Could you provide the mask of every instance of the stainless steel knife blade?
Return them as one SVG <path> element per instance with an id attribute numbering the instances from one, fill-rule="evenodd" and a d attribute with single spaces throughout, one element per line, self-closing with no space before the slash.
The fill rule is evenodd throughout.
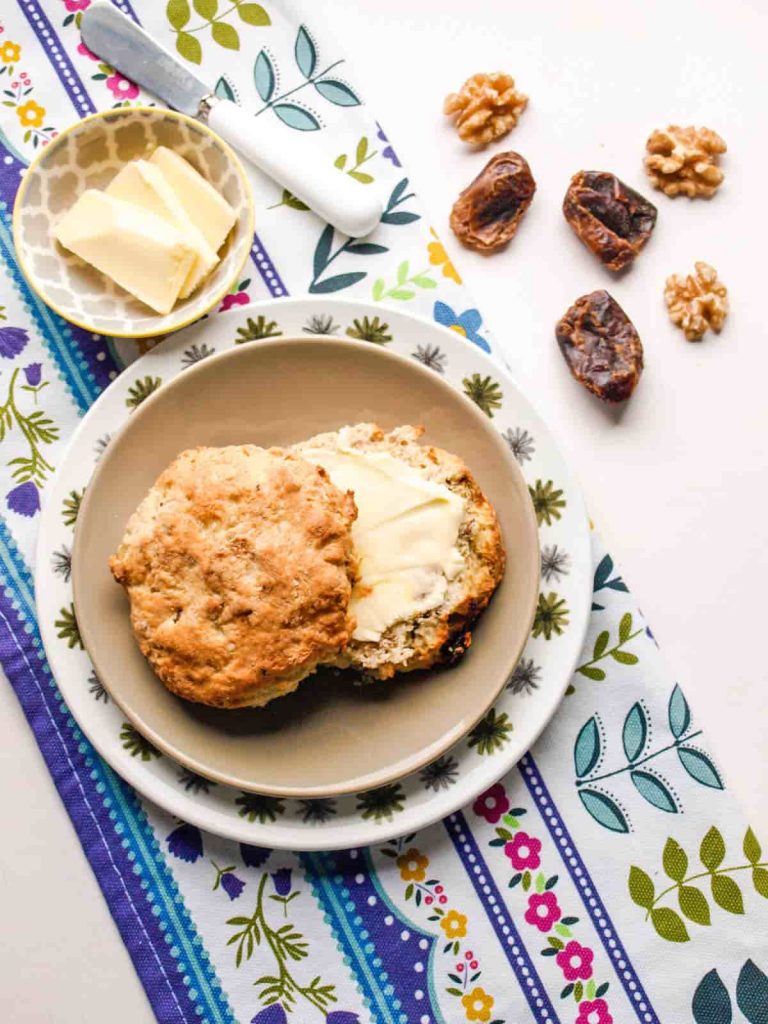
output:
<path id="1" fill-rule="evenodd" d="M 141 28 L 106 0 L 98 0 L 84 11 L 81 26 L 82 40 L 88 48 L 131 80 L 151 92 L 174 109 L 190 116 L 198 116 L 202 99 L 211 94 L 211 90 Z"/>

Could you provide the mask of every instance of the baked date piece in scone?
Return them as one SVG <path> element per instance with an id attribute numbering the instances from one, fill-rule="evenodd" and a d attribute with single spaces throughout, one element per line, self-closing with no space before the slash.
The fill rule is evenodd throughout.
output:
<path id="1" fill-rule="evenodd" d="M 245 445 L 219 448 L 200 447 L 182 452 L 163 472 L 130 519 L 123 540 L 110 561 L 110 569 L 129 594 L 132 626 L 141 650 L 167 688 L 184 699 L 225 708 L 260 706 L 291 691 L 321 663 L 335 660 L 348 641 L 353 623 L 348 607 L 356 569 L 350 529 L 356 514 L 352 497 L 336 488 L 324 471 L 289 451 Z"/>
<path id="2" fill-rule="evenodd" d="M 324 467 L 339 489 L 353 492 L 359 515 L 351 530 L 359 562 L 359 573 L 349 608 L 356 621 L 351 640 L 335 661 L 341 667 L 354 667 L 378 679 L 455 660 L 469 648 L 474 621 L 487 605 L 505 570 L 505 553 L 495 512 L 461 458 L 440 449 L 418 443 L 422 427 L 400 426 L 387 433 L 374 424 L 364 423 L 319 435 L 294 447 L 305 459 Z"/>

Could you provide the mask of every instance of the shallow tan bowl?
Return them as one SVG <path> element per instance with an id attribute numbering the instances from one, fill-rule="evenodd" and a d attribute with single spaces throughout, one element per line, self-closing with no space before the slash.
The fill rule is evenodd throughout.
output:
<path id="1" fill-rule="evenodd" d="M 239 788 L 282 796 L 317 797 L 367 789 L 396 779 L 435 759 L 464 735 L 493 703 L 517 662 L 530 631 L 537 597 L 539 558 L 536 522 L 526 484 L 503 439 L 477 407 L 428 368 L 365 342 L 301 339 L 253 343 L 209 358 L 181 374 L 144 402 L 106 449 L 90 482 L 78 517 L 73 556 L 74 597 L 80 632 L 100 680 L 136 727 L 167 755 L 198 773 Z M 162 470 L 181 451 L 192 446 L 241 444 L 288 445 L 321 432 L 362 421 L 374 421 L 386 428 L 409 422 L 426 426 L 425 440 L 462 456 L 498 512 L 509 559 L 505 579 L 479 623 L 471 650 L 457 665 L 362 687 L 352 685 L 349 678 L 321 672 L 304 681 L 297 692 L 260 709 L 216 710 L 185 702 L 168 693 L 141 655 L 130 628 L 128 599 L 107 568 L 107 560 L 117 547 L 129 517 Z"/>
<path id="2" fill-rule="evenodd" d="M 62 317 L 92 332 L 113 336 L 140 338 L 168 333 L 189 324 L 211 310 L 232 286 L 247 260 L 253 239 L 253 199 L 246 173 L 232 149 L 199 121 L 163 108 L 125 108 L 93 114 L 64 131 L 35 157 L 24 176 L 15 201 L 13 217 L 14 243 L 22 270 L 33 290 Z M 237 221 L 220 251 L 221 260 L 203 286 L 165 315 L 157 314 L 106 277 L 60 246 L 52 235 L 56 224 L 86 188 L 104 189 L 126 162 L 146 155 L 160 144 L 174 150 L 190 162 L 238 212 Z"/>

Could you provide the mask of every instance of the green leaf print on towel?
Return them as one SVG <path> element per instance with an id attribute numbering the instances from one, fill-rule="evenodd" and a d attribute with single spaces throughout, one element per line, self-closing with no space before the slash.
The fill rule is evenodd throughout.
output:
<path id="1" fill-rule="evenodd" d="M 330 1004 L 336 1002 L 335 988 L 334 984 L 324 984 L 319 976 L 315 977 L 305 986 L 294 975 L 294 966 L 309 957 L 309 944 L 292 923 L 285 923 L 275 929 L 267 919 L 265 890 L 271 875 L 266 871 L 260 878 L 254 912 L 251 916 L 240 915 L 228 919 L 226 924 L 235 929 L 226 944 L 235 947 L 235 967 L 239 968 L 252 957 L 257 946 L 274 959 L 276 974 L 263 974 L 254 981 L 262 1007 L 279 1002 L 289 1012 L 295 1008 L 301 998 L 325 1014 Z M 289 897 L 268 897 L 279 901 L 283 907 L 283 917 L 287 916 L 288 903 L 301 895 L 301 890 L 294 890 Z M 290 886 L 290 871 L 288 877 Z"/>
<path id="2" fill-rule="evenodd" d="M 368 139 L 364 136 L 358 142 L 355 154 L 355 161 L 352 167 L 347 168 L 348 155 L 341 153 L 334 162 L 334 166 L 361 184 L 369 184 L 375 181 L 374 176 L 367 172 L 362 172 L 360 168 L 376 156 L 378 151 L 369 149 Z"/>
<path id="3" fill-rule="evenodd" d="M 384 278 L 376 279 L 372 289 L 372 299 L 377 302 L 386 299 L 392 299 L 400 301 L 407 301 L 414 298 L 416 294 L 416 289 L 431 289 L 437 287 L 436 282 L 430 277 L 431 271 L 430 267 L 411 274 L 409 260 L 400 263 L 397 269 L 395 284 L 388 289 Z"/>
<path id="4" fill-rule="evenodd" d="M 713 904 L 727 912 L 738 916 L 745 913 L 744 897 L 740 884 L 733 876 L 743 871 L 750 871 L 755 892 L 768 899 L 768 892 L 763 885 L 763 876 L 768 877 L 768 861 L 760 862 L 762 852 L 759 842 L 750 828 L 745 835 L 743 845 L 746 862 L 723 866 L 726 859 L 726 843 L 718 828 L 712 825 L 701 841 L 698 853 L 699 859 L 705 870 L 688 874 L 689 858 L 682 846 L 672 837 L 667 839 L 662 856 L 662 868 L 673 884 L 657 893 L 652 879 L 642 868 L 631 866 L 628 881 L 629 894 L 633 902 L 646 911 L 645 919 L 650 920 L 657 933 L 669 942 L 689 942 L 690 935 L 683 917 L 694 923 L 705 927 L 711 925 L 711 908 L 704 889 L 708 883 Z M 676 893 L 681 914 L 661 902 L 672 893 Z"/>
<path id="5" fill-rule="evenodd" d="M 594 644 L 592 658 L 577 668 L 578 673 L 595 681 L 603 681 L 606 677 L 606 670 L 597 664 L 607 658 L 611 658 L 619 664 L 634 665 L 640 660 L 637 655 L 624 649 L 627 644 L 645 630 L 643 626 L 633 630 L 633 616 L 627 611 L 620 620 L 616 643 L 611 646 L 611 639 L 609 630 L 604 630 L 598 634 Z"/>
<path id="6" fill-rule="evenodd" d="M 712 968 L 700 981 L 693 994 L 692 1009 L 695 1024 L 729 1024 L 733 1019 L 733 1009 L 731 997 L 717 970 Z M 736 1003 L 749 1024 L 768 1024 L 768 976 L 749 958 L 741 968 L 736 985 Z"/>
<path id="7" fill-rule="evenodd" d="M 219 0 L 193 0 L 192 7 L 202 21 L 191 25 L 192 13 L 188 0 L 169 0 L 166 6 L 166 17 L 175 37 L 176 51 L 187 61 L 199 65 L 202 60 L 202 44 L 197 34 L 209 29 L 213 42 L 225 49 L 240 50 L 240 35 L 231 22 L 237 20 L 249 26 L 263 27 L 272 24 L 266 9 L 261 4 L 235 2 L 226 6 L 221 10 Z"/>
<path id="8" fill-rule="evenodd" d="M 668 701 L 668 720 L 673 741 L 654 748 L 651 742 L 652 730 L 648 709 L 642 701 L 635 702 L 626 714 L 621 731 L 621 741 L 626 764 L 607 771 L 600 771 L 605 753 L 605 732 L 600 716 L 596 713 L 584 723 L 577 736 L 574 746 L 574 767 L 580 800 L 587 811 L 598 823 L 612 831 L 629 832 L 631 828 L 627 815 L 613 794 L 595 785 L 627 774 L 635 789 L 644 800 L 661 811 L 676 814 L 682 810 L 681 802 L 670 783 L 651 762 L 675 751 L 681 765 L 690 777 L 700 784 L 716 789 L 724 789 L 721 778 L 709 755 L 690 742 L 701 735 L 701 730 L 692 731 L 690 710 L 681 689 L 676 684 Z M 625 616 L 620 627 L 620 636 L 631 637 L 631 616 Z M 609 642 L 607 631 L 598 636 L 594 650 L 604 650 Z M 695 770 L 690 770 L 691 758 L 695 755 Z"/>

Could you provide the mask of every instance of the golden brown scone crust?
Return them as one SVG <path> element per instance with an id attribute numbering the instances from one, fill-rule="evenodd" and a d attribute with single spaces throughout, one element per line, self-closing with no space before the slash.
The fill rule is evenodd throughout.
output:
<path id="1" fill-rule="evenodd" d="M 227 708 L 262 705 L 293 690 L 319 663 L 333 661 L 347 642 L 354 625 L 347 613 L 355 567 L 350 529 L 357 512 L 352 497 L 336 489 L 324 471 L 288 451 L 245 445 L 220 448 L 197 448 L 182 452 L 158 479 L 130 520 L 110 567 L 116 579 L 126 588 L 131 603 L 131 622 L 141 650 L 168 689 L 187 700 Z"/>
<path id="2" fill-rule="evenodd" d="M 418 443 L 424 428 L 405 425 L 386 433 L 377 424 L 361 423 L 349 429 L 345 440 L 360 449 L 385 452 L 420 470 L 426 478 L 446 486 L 464 499 L 465 509 L 459 532 L 458 545 L 465 565 L 456 578 L 449 582 L 445 600 L 440 607 L 389 627 L 378 641 L 351 640 L 336 660 L 338 667 L 354 667 L 375 678 L 388 679 L 396 673 L 425 669 L 437 664 L 453 662 L 462 656 L 471 645 L 474 622 L 489 602 L 504 573 L 506 556 L 495 511 L 463 461 L 448 451 Z M 319 435 L 293 448 L 300 453 L 303 448 L 335 448 L 338 444 L 338 432 Z"/>

